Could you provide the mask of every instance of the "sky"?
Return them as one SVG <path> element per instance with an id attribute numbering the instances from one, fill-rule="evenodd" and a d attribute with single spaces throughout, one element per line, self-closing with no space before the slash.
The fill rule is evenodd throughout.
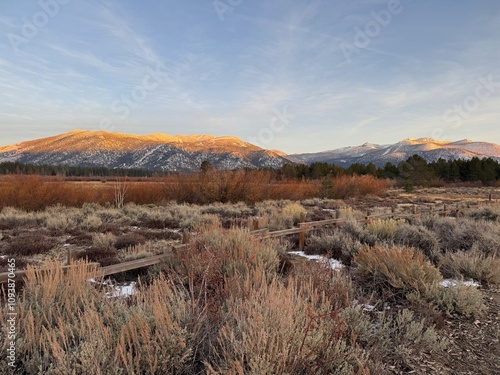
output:
<path id="1" fill-rule="evenodd" d="M 93 0 L 0 0 L 0 146 L 78 129 L 101 130 L 138 134 L 155 133 L 233 135 L 264 148 L 281 150 L 288 153 L 313 152 L 366 143 L 389 144 L 406 138 L 467 139 L 500 143 L 500 1 L 496 0 L 189 0 L 178 1 Z"/>

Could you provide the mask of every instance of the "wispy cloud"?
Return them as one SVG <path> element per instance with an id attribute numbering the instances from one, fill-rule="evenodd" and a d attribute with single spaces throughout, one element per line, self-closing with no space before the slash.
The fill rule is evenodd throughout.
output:
<path id="1" fill-rule="evenodd" d="M 500 89 L 481 102 L 479 108 L 463 119 L 461 127 L 452 128 L 443 118 L 443 113 L 473 94 L 479 78 L 489 74 L 500 77 L 497 29 L 500 24 L 500 3 L 490 2 L 482 8 L 470 3 L 447 0 L 437 3 L 401 1 L 403 9 L 348 63 L 339 44 L 352 41 L 358 29 L 363 30 L 376 13 L 388 8 L 387 0 L 368 0 L 349 2 L 283 0 L 241 3 L 222 23 L 210 2 L 152 2 L 147 4 L 126 0 L 119 2 L 71 2 L 16 55 L 7 43 L 0 44 L 0 123 L 3 144 L 25 139 L 35 134 L 48 135 L 78 127 L 96 129 L 103 118 L 113 117 L 117 131 L 233 134 L 249 140 L 270 124 L 274 110 L 286 107 L 294 120 L 266 146 L 287 151 L 311 151 L 366 142 L 389 143 L 406 137 L 431 136 L 443 128 L 451 138 L 487 138 L 500 143 L 495 127 L 500 121 L 499 107 Z M 0 36 L 19 31 L 24 18 L 33 16 L 28 6 L 10 2 L 0 18 Z M 140 101 L 129 99 L 152 71 L 162 76 Z M 119 119 L 113 108 L 128 101 L 129 110 L 127 118 Z"/>

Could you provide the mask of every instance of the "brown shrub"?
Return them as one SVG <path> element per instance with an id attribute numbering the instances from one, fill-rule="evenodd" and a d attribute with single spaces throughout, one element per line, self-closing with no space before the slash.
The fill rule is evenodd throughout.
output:
<path id="1" fill-rule="evenodd" d="M 82 251 L 77 254 L 77 259 L 86 259 L 90 262 L 100 262 L 108 258 L 117 258 L 117 252 L 115 248 L 103 247 L 105 246 L 98 247 L 94 246 L 90 248 Z"/>
<path id="2" fill-rule="evenodd" d="M 67 243 L 79 246 L 84 246 L 91 245 L 93 242 L 93 235 L 89 233 L 79 233 L 67 239 Z"/>
<path id="3" fill-rule="evenodd" d="M 138 233 L 135 233 L 131 232 L 120 236 L 116 239 L 115 246 L 117 249 L 121 249 L 134 246 L 145 243 L 146 242 L 146 238 L 142 235 Z"/>
<path id="4" fill-rule="evenodd" d="M 26 268 L 29 263 L 30 262 L 26 259 L 22 257 L 15 257 L 15 266 L 16 270 L 21 270 Z M 0 257 L 0 273 L 7 272 L 8 272 L 9 264 L 9 258 L 7 257 Z"/>
<path id="5" fill-rule="evenodd" d="M 56 244 L 53 238 L 47 237 L 42 234 L 38 232 L 32 233 L 25 233 L 15 237 L 11 237 L 8 244 L 4 249 L 5 254 L 21 256 L 30 256 L 36 254 L 44 254 L 51 250 Z"/>

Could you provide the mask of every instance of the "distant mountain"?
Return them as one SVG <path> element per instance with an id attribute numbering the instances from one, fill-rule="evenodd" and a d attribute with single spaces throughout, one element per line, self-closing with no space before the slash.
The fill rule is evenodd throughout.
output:
<path id="1" fill-rule="evenodd" d="M 13 161 L 30 164 L 66 165 L 79 166 L 95 166 L 111 168 L 136 168 L 167 171 L 192 171 L 199 170 L 201 164 L 205 159 L 217 168 L 232 169 L 242 167 L 280 167 L 287 163 L 296 164 L 280 151 L 269 151 L 243 141 L 236 137 L 226 136 L 196 135 L 169 135 L 156 133 L 147 135 L 137 135 L 97 131 L 76 130 L 71 132 L 45 138 L 38 139 L 0 147 L 0 162 Z"/>
<path id="2" fill-rule="evenodd" d="M 351 147 L 347 147 L 316 153 L 297 154 L 287 155 L 292 159 L 309 164 L 315 162 L 325 162 L 347 167 L 354 163 L 367 164 L 371 162 L 380 167 L 384 166 L 388 162 L 395 164 L 407 159 L 415 154 L 421 156 L 429 162 L 435 161 L 441 158 L 446 160 L 463 159 L 469 159 L 475 156 L 481 158 L 490 157 L 496 160 L 500 161 L 500 145 L 484 142 L 474 142 L 470 140 L 462 140 L 454 142 L 446 141 L 440 141 L 429 138 L 423 138 L 415 139 L 409 138 L 391 145 L 381 145 L 366 143 L 360 146 Z"/>

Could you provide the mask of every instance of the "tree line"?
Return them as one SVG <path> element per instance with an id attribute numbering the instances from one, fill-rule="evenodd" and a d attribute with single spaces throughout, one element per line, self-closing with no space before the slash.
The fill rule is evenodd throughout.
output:
<path id="1" fill-rule="evenodd" d="M 374 163 L 364 164 L 355 163 L 346 168 L 324 162 L 316 162 L 309 165 L 286 165 L 277 171 L 283 178 L 304 179 L 321 179 L 329 176 L 336 177 L 346 175 L 371 175 L 375 177 L 393 179 L 416 185 L 427 185 L 437 180 L 448 182 L 481 182 L 485 185 L 490 185 L 500 178 L 500 163 L 492 158 L 482 158 L 474 157 L 468 160 L 461 159 L 451 160 L 440 159 L 433 162 L 428 162 L 419 155 L 414 155 L 396 165 L 389 162 L 382 167 L 377 167 Z"/>
<path id="2" fill-rule="evenodd" d="M 468 160 L 461 159 L 451 160 L 440 159 L 433 162 L 428 162 L 419 155 L 414 155 L 397 164 L 387 163 L 381 168 L 372 163 L 366 164 L 355 163 L 346 168 L 337 165 L 324 162 L 316 162 L 309 165 L 303 164 L 287 164 L 277 169 L 264 168 L 278 180 L 315 180 L 333 177 L 370 175 L 379 178 L 395 179 L 410 185 L 428 185 L 437 180 L 453 183 L 458 182 L 480 182 L 485 185 L 490 185 L 500 179 L 500 163 L 492 158 L 482 158 L 474 157 Z M 172 173 L 143 169 L 112 169 L 104 167 L 73 166 L 59 165 L 41 165 L 25 164 L 17 162 L 2 162 L 0 166 L 0 175 L 11 174 L 30 174 L 71 177 L 111 177 L 118 176 L 143 177 L 164 176 Z M 213 168 L 207 160 L 200 165 L 200 170 L 204 172 Z"/>

